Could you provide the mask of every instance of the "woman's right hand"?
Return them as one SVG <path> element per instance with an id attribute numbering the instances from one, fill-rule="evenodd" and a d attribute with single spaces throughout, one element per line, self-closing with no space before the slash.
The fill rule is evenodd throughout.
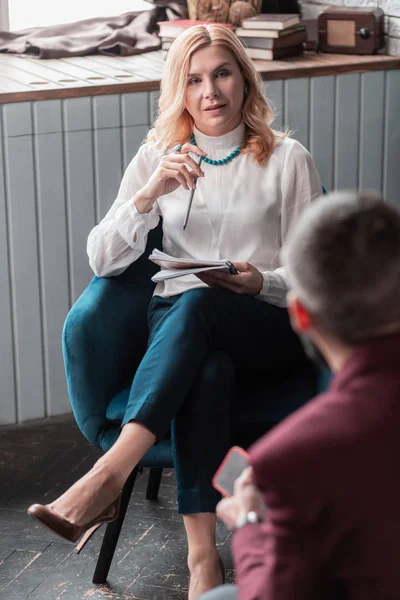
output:
<path id="1" fill-rule="evenodd" d="M 204 173 L 194 159 L 189 156 L 189 151 L 203 157 L 207 155 L 201 148 L 189 143 L 185 143 L 179 152 L 173 152 L 163 156 L 159 164 L 145 186 L 135 195 L 134 202 L 139 212 L 148 212 L 156 200 L 162 196 L 171 193 L 181 186 L 187 190 L 195 189 L 196 185 L 196 181 L 198 177 L 203 177 Z"/>

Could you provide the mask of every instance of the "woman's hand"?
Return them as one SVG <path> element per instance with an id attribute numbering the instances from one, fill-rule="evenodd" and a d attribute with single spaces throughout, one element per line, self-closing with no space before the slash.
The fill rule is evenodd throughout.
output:
<path id="1" fill-rule="evenodd" d="M 264 520 L 266 513 L 266 508 L 260 493 L 253 483 L 252 469 L 248 466 L 234 483 L 234 495 L 219 502 L 216 509 L 217 516 L 222 520 L 229 529 L 233 529 L 240 518 L 244 517 L 250 512 L 254 511 Z"/>
<path id="2" fill-rule="evenodd" d="M 238 274 L 232 274 L 217 270 L 213 271 L 207 271 L 197 274 L 197 277 L 210 287 L 219 288 L 225 288 L 240 294 L 257 295 L 260 293 L 263 285 L 263 276 L 254 266 L 246 262 L 234 262 L 233 264 L 239 272 Z"/>
<path id="3" fill-rule="evenodd" d="M 194 159 L 189 156 L 189 152 L 194 153 L 200 156 L 208 156 L 203 150 L 193 144 L 187 143 L 182 146 L 180 153 L 176 152 L 169 153 L 163 156 L 158 166 L 146 184 L 134 197 L 134 202 L 139 212 L 148 212 L 156 200 L 162 196 L 170 193 L 174 191 L 180 186 L 187 190 L 195 189 L 196 185 L 196 181 L 198 177 L 203 177 L 204 173 Z"/>

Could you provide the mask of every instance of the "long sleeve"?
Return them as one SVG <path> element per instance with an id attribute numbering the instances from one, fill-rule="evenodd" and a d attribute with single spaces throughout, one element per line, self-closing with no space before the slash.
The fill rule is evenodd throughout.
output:
<path id="1" fill-rule="evenodd" d="M 263 279 L 263 285 L 260 294 L 256 297 L 261 300 L 279 307 L 287 307 L 286 296 L 288 289 L 288 285 L 286 277 L 286 267 L 278 267 L 276 270 L 261 272 Z"/>
<path id="2" fill-rule="evenodd" d="M 235 532 L 233 540 L 233 553 L 236 570 L 236 578 L 239 594 L 239 600 L 309 600 L 318 582 L 316 578 L 318 572 L 308 551 L 304 534 L 295 524 L 289 512 L 278 508 L 270 509 L 267 522 L 257 525 L 248 525 Z"/>
<path id="3" fill-rule="evenodd" d="M 259 165 L 251 154 L 238 155 L 235 159 L 224 165 L 202 165 L 206 176 L 198 180 L 187 229 L 182 228 L 190 195 L 189 191 L 181 187 L 159 198 L 149 213 L 139 214 L 133 202 L 133 195 L 144 186 L 159 163 L 163 153 L 152 144 L 144 144 L 128 167 L 121 184 L 117 198 L 105 217 L 90 233 L 87 248 L 91 266 L 97 276 L 119 275 L 144 252 L 149 231 L 156 227 L 161 216 L 163 221 L 163 251 L 171 255 L 211 260 L 226 258 L 232 261 L 251 263 L 263 275 L 263 284 L 259 299 L 281 307 L 286 306 L 287 283 L 285 268 L 280 265 L 279 255 L 287 232 L 302 209 L 321 193 L 321 187 L 315 167 L 309 154 L 299 142 L 286 137 L 279 139 L 271 156 L 265 164 Z M 215 160 L 222 160 L 241 142 L 245 124 L 226 135 L 212 138 L 196 131 L 196 142 Z M 158 283 L 155 289 L 157 295 L 169 297 L 197 287 L 205 287 L 204 283 L 194 276 L 187 276 Z"/>
<path id="4" fill-rule="evenodd" d="M 132 200 L 134 194 L 142 188 L 148 180 L 158 163 L 160 157 L 155 149 L 145 143 L 140 149 L 127 168 L 121 183 L 116 199 L 108 212 L 99 224 L 93 228 L 88 237 L 87 250 L 90 265 L 97 276 L 110 276 L 120 274 L 144 252 L 149 231 L 157 226 L 160 216 L 157 201 L 149 213 L 142 214 L 138 212 Z"/>
<path id="5" fill-rule="evenodd" d="M 326 515 L 325 506 L 320 488 L 314 482 L 314 493 L 310 495 L 304 494 L 305 474 L 312 471 L 318 481 L 318 470 L 310 470 L 308 457 L 309 449 L 292 444 L 279 433 L 280 426 L 275 429 L 275 434 L 262 438 L 250 451 L 250 461 L 254 470 L 255 482 L 263 495 L 265 504 L 268 508 L 266 518 L 263 523 L 245 526 L 234 533 L 233 542 L 233 553 L 236 570 L 236 578 L 239 590 L 239 600 L 310 600 L 318 587 L 324 551 L 320 536 L 324 530 Z"/>
<path id="6" fill-rule="evenodd" d="M 336 480 L 331 476 L 336 470 L 336 444 L 332 443 L 331 434 L 336 441 L 337 431 L 331 417 L 340 412 L 333 403 L 327 402 L 320 396 L 309 402 L 256 442 L 249 450 L 249 462 L 253 469 L 254 483 L 263 496 L 267 511 L 266 519 L 262 524 L 247 525 L 235 532 L 233 540 L 233 553 L 236 569 L 236 578 L 239 589 L 239 600 L 308 600 L 319 597 L 317 593 L 328 574 L 325 569 L 333 548 L 347 535 L 350 522 L 345 517 L 338 527 L 333 524 L 332 496 L 336 491 Z"/>
<path id="7" fill-rule="evenodd" d="M 286 151 L 282 170 L 281 189 L 281 244 L 284 245 L 288 233 L 302 212 L 307 206 L 321 195 L 322 187 L 318 173 L 310 154 L 300 143 L 294 141 Z M 286 307 L 286 295 L 289 287 L 285 267 L 279 267 L 273 271 L 262 272 L 264 283 L 258 298 L 280 307 Z"/>

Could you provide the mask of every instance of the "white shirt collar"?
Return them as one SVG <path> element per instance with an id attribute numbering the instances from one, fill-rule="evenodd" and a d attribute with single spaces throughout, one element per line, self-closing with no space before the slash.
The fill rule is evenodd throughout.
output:
<path id="1" fill-rule="evenodd" d="M 238 127 L 226 134 L 219 136 L 209 136 L 202 133 L 195 127 L 193 131 L 194 133 L 197 145 L 201 148 L 222 148 L 229 149 L 237 146 L 243 141 L 245 128 L 244 124 L 242 121 Z"/>

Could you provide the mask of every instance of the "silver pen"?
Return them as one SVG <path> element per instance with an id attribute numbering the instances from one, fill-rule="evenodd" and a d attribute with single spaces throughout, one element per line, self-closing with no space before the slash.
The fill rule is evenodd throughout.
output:
<path id="1" fill-rule="evenodd" d="M 188 207 L 185 218 L 183 224 L 183 230 L 185 230 L 188 222 L 194 195 L 196 189 L 192 189 L 190 195 Z M 203 156 L 201 156 L 198 164 L 200 168 L 203 158 Z M 196 184 L 197 182 L 198 177 L 196 176 L 195 176 L 194 180 Z"/>

